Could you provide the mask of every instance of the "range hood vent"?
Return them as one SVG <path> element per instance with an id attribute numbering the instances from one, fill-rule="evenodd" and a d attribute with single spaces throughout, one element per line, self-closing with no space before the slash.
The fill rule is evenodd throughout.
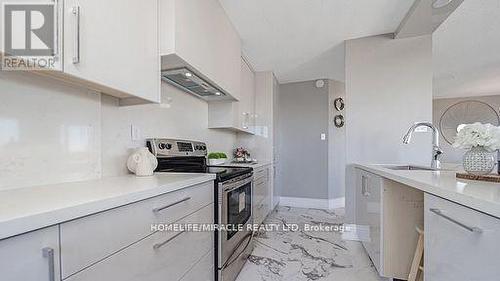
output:
<path id="1" fill-rule="evenodd" d="M 161 72 L 162 80 L 178 88 L 206 100 L 218 100 L 227 99 L 227 94 L 192 71 L 187 68 L 183 67 L 169 70 L 165 70 Z"/>

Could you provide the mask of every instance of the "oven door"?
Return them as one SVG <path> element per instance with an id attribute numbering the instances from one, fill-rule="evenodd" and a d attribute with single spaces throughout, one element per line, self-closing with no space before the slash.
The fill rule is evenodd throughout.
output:
<path id="1" fill-rule="evenodd" d="M 252 231 L 247 226 L 253 223 L 252 210 L 252 176 L 241 179 L 237 179 L 229 182 L 221 183 L 222 197 L 222 202 L 220 210 L 220 218 L 219 222 L 224 225 L 232 227 L 219 233 L 219 268 L 223 268 L 229 264 L 234 259 L 235 259 L 250 246 L 252 238 Z M 239 231 L 238 227 L 243 227 Z"/>

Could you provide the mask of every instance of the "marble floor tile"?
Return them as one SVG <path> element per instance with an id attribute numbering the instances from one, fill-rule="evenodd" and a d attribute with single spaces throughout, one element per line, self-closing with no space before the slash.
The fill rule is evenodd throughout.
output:
<path id="1" fill-rule="evenodd" d="M 308 281 L 312 280 L 327 281 L 382 281 L 364 250 L 360 242 L 343 240 L 341 232 L 329 231 L 313 231 L 304 228 L 308 226 L 335 226 L 343 223 L 344 214 L 342 209 L 328 211 L 324 210 L 283 207 L 279 207 L 266 219 L 265 224 L 271 224 L 275 226 L 279 226 L 278 230 L 261 230 L 256 234 L 255 243 L 255 248 L 238 277 L 237 281 Z M 292 225 L 300 225 L 298 230 L 292 229 Z"/>

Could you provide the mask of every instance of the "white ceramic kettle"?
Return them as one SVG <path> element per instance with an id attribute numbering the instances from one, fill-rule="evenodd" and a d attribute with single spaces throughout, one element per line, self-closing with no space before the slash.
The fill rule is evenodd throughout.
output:
<path id="1" fill-rule="evenodd" d="M 127 161 L 127 168 L 133 173 L 138 176 L 152 176 L 154 171 L 158 165 L 158 162 L 156 158 L 153 154 L 149 152 L 148 148 L 143 147 L 135 150 L 135 152 L 130 155 Z"/>

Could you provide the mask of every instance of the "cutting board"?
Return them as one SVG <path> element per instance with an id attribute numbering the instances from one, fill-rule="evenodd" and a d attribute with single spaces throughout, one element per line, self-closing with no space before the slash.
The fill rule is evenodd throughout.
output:
<path id="1" fill-rule="evenodd" d="M 456 177 L 462 179 L 472 180 L 481 181 L 492 182 L 496 183 L 500 183 L 500 175 L 496 174 L 480 175 L 475 175 L 464 173 L 456 173 Z"/>

